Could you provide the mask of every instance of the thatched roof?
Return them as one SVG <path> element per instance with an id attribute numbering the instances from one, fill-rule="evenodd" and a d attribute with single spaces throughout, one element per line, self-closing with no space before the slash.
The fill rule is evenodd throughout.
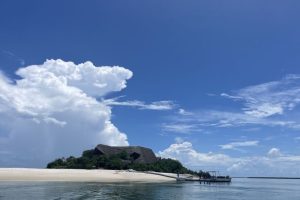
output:
<path id="1" fill-rule="evenodd" d="M 109 156 L 116 154 L 118 154 L 125 151 L 131 158 L 135 163 L 152 163 L 157 161 L 157 159 L 155 155 L 151 149 L 139 146 L 111 146 L 100 144 L 96 146 L 95 151 L 98 153 L 103 154 Z"/>

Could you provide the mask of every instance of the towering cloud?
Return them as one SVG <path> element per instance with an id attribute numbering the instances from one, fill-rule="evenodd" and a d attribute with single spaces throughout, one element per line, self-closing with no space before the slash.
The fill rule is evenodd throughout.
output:
<path id="1" fill-rule="evenodd" d="M 87 62 L 77 65 L 72 62 L 66 62 L 62 60 L 48 60 L 41 65 L 33 65 L 19 69 L 16 73 L 20 78 L 16 80 L 11 80 L 1 73 L 0 78 L 0 166 L 43 166 L 50 160 L 59 156 L 74 155 L 78 155 L 83 149 L 90 148 L 99 143 L 111 145 L 128 145 L 127 136 L 116 128 L 111 121 L 111 108 L 103 103 L 98 101 L 97 98 L 102 97 L 111 92 L 116 92 L 126 88 L 126 81 L 132 77 L 132 72 L 122 67 L 95 67 L 92 62 Z"/>

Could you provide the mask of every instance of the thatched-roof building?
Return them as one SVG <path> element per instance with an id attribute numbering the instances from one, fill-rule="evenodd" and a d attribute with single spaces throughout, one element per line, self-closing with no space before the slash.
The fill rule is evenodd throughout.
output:
<path id="1" fill-rule="evenodd" d="M 95 151 L 96 153 L 109 156 L 122 153 L 122 152 L 126 152 L 134 164 L 135 163 L 153 163 L 157 161 L 157 159 L 155 155 L 151 149 L 139 146 L 121 146 L 123 147 L 117 146 L 111 146 L 100 144 L 95 148 Z"/>

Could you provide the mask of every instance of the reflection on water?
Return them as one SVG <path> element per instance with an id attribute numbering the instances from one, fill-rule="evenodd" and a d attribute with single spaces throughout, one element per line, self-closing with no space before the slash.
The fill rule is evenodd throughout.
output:
<path id="1" fill-rule="evenodd" d="M 51 182 L 0 182 L 0 199 L 10 199 L 8 200 L 21 199 L 27 200 L 36 199 L 49 199 L 53 200 L 66 199 L 110 199 L 115 200 L 119 199 L 136 200 L 144 199 L 143 200 L 186 199 L 192 200 L 195 199 L 199 199 L 242 200 L 255 200 L 259 199 L 270 200 L 277 200 L 281 199 L 296 200 L 300 200 L 300 180 L 274 180 L 252 179 L 233 179 L 232 184 L 201 184 L 197 182 L 190 183 L 166 183 L 162 184 L 146 183 L 126 183 L 112 184 L 90 183 Z"/>

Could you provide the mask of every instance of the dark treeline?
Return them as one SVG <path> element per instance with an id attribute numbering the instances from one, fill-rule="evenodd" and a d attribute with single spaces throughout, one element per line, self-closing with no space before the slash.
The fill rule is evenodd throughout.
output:
<path id="1" fill-rule="evenodd" d="M 134 163 L 129 155 L 125 151 L 118 154 L 113 155 L 109 156 L 96 154 L 94 150 L 87 150 L 82 153 L 82 156 L 77 158 L 72 156 L 68 158 L 61 158 L 57 159 L 52 162 L 48 163 L 47 168 L 52 168 L 75 169 L 110 169 L 121 170 L 132 169 L 138 171 L 152 171 L 170 173 L 190 174 L 197 175 L 204 178 L 210 178 L 210 173 L 201 171 L 198 172 L 190 170 L 183 166 L 179 161 L 171 159 L 158 158 L 158 160 L 154 163 L 149 164 L 139 163 Z"/>

